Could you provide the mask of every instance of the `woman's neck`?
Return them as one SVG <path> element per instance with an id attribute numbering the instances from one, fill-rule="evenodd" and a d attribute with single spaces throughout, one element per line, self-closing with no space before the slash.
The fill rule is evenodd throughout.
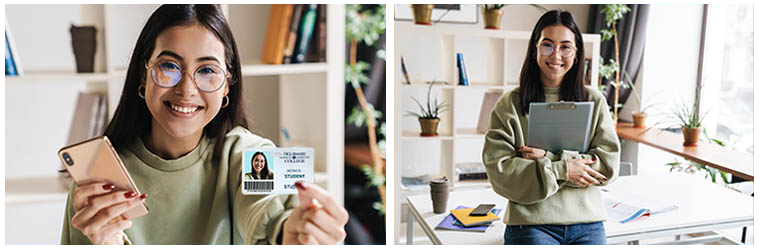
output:
<path id="1" fill-rule="evenodd" d="M 543 74 L 540 77 L 540 79 L 544 87 L 551 88 L 557 88 L 560 86 L 562 79 L 560 79 L 554 80 L 546 78 Z"/>
<path id="2" fill-rule="evenodd" d="M 143 140 L 147 149 L 153 153 L 164 159 L 177 159 L 189 153 L 196 148 L 200 141 L 203 133 L 202 130 L 197 133 L 184 137 L 175 137 L 168 133 L 158 124 L 154 123 L 151 127 L 151 133 Z"/>

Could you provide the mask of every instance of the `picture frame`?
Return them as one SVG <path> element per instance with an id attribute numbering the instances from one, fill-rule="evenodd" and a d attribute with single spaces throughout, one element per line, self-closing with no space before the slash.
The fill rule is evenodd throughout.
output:
<path id="1" fill-rule="evenodd" d="M 477 11 L 478 7 L 476 4 L 435 4 L 431 17 L 431 22 L 434 23 L 440 22 L 447 23 L 453 23 L 476 24 L 478 21 L 478 15 Z M 395 8 L 395 13 L 394 20 L 401 21 L 413 21 L 413 13 L 411 8 L 411 4 L 398 4 L 394 6 Z"/>

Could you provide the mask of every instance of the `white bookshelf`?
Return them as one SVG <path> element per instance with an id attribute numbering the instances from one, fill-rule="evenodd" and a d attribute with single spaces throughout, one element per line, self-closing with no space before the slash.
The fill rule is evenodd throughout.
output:
<path id="1" fill-rule="evenodd" d="M 78 92 L 97 92 L 106 94 L 108 99 L 108 118 L 112 117 L 121 95 L 129 60 L 139 33 L 149 16 L 158 5 L 7 5 L 6 13 L 25 72 L 22 76 L 6 76 L 6 144 L 15 146 L 6 148 L 6 206 L 24 207 L 43 202 L 47 204 L 53 202 L 63 211 L 65 192 L 52 187 L 58 184 L 56 171 L 60 164 L 55 152 L 66 143 Z M 246 103 L 253 132 L 270 139 L 280 146 L 307 146 L 315 148 L 315 182 L 324 187 L 339 203 L 343 204 L 343 151 L 345 35 L 345 5 L 327 5 L 327 51 L 326 62 L 283 65 L 271 65 L 259 63 L 267 29 L 270 5 L 221 5 L 236 40 L 241 59 Z M 77 73 L 68 28 L 70 23 L 81 25 L 94 25 L 97 29 L 97 47 L 94 73 Z M 62 218 L 44 222 L 51 230 L 33 242 L 58 243 Z M 19 225 L 23 230 L 7 235 L 8 243 L 21 242 L 22 236 L 34 228 Z M 31 183 L 49 188 L 35 189 L 33 193 L 23 192 L 23 186 Z M 280 131 L 287 128 L 291 138 L 287 141 Z M 7 211 L 24 211 L 24 209 L 10 209 Z"/>
<path id="2" fill-rule="evenodd" d="M 395 168 L 395 231 L 400 233 L 401 217 L 405 211 L 401 211 L 407 196 L 429 193 L 429 186 L 404 186 L 401 181 L 403 177 L 426 175 L 433 177 L 445 176 L 452 181 L 452 190 L 489 188 L 491 184 L 486 180 L 455 180 L 455 167 L 457 163 L 479 162 L 485 135 L 476 129 L 484 94 L 493 91 L 503 93 L 510 91 L 518 86 L 520 72 L 530 37 L 530 31 L 485 30 L 480 27 L 427 26 L 415 25 L 409 22 L 394 22 L 395 35 L 394 68 L 395 132 L 394 164 Z M 435 84 L 432 94 L 449 104 L 450 108 L 442 113 L 437 137 L 421 137 L 419 123 L 415 117 L 405 116 L 407 110 L 418 111 L 418 105 L 410 99 L 414 97 L 424 104 L 428 87 L 426 83 L 434 80 L 447 85 Z M 591 60 L 591 76 L 598 75 L 600 36 L 593 34 L 584 34 L 585 57 Z M 457 86 L 458 73 L 455 56 L 458 52 L 463 54 L 470 82 L 469 86 Z M 403 56 L 411 84 L 407 84 L 401 70 L 401 56 Z M 596 86 L 598 78 L 592 77 L 591 84 Z M 413 39 L 407 36 L 414 33 Z M 400 240 L 397 234 L 394 239 Z"/>

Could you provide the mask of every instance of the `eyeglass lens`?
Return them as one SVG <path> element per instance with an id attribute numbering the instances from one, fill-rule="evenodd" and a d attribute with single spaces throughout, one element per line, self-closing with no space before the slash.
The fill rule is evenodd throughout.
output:
<path id="1" fill-rule="evenodd" d="M 550 43 L 543 43 L 539 45 L 539 51 L 542 56 L 551 56 L 553 53 L 555 49 L 554 45 Z M 564 45 L 560 45 L 559 53 L 562 57 L 567 58 L 573 56 L 574 52 L 575 52 L 573 48 L 571 46 L 562 44 Z"/>
<path id="2" fill-rule="evenodd" d="M 193 75 L 193 79 L 197 87 L 201 90 L 207 92 L 212 92 L 218 90 L 224 84 L 225 76 L 221 68 L 215 65 L 205 65 L 198 68 Z M 162 87 L 167 87 L 167 88 L 176 86 L 182 78 L 183 74 L 181 67 L 177 64 L 169 61 L 163 61 L 155 64 L 151 69 L 151 76 L 153 81 L 158 85 Z"/>

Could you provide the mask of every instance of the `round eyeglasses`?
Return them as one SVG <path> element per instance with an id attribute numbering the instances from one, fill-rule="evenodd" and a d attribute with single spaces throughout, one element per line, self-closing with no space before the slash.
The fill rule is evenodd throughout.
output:
<path id="1" fill-rule="evenodd" d="M 200 90 L 204 92 L 214 92 L 220 89 L 225 83 L 229 75 L 219 66 L 212 64 L 199 66 L 193 73 L 192 80 L 198 88 Z M 184 75 L 182 68 L 178 63 L 167 60 L 163 60 L 155 63 L 152 67 L 148 68 L 153 82 L 160 87 L 171 88 L 177 85 L 181 80 Z"/>
<path id="2" fill-rule="evenodd" d="M 545 56 L 550 56 L 554 53 L 555 49 L 555 48 L 554 44 L 546 42 L 537 45 L 538 49 L 540 55 Z M 562 44 L 559 48 L 559 53 L 562 58 L 568 58 L 574 56 L 576 49 L 576 48 L 570 45 Z"/>

